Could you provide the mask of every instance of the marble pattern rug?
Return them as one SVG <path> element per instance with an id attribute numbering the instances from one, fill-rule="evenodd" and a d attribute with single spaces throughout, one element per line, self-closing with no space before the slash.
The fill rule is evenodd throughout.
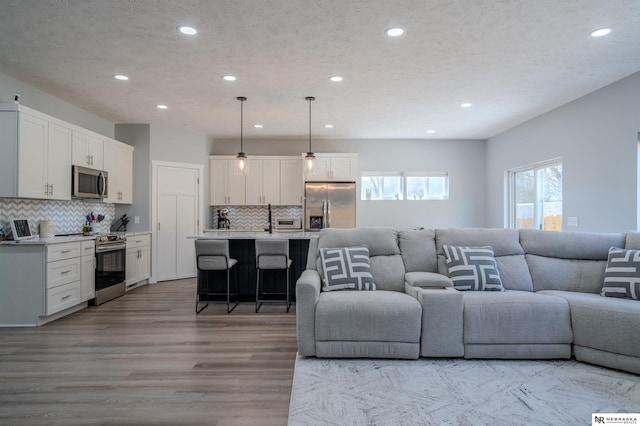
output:
<path id="1" fill-rule="evenodd" d="M 332 360 L 297 357 L 295 369 L 289 415 L 289 426 L 326 425 L 378 425 L 509 425 L 524 424 L 547 425 L 591 425 L 592 413 L 636 413 L 640 411 L 640 376 L 569 360 L 545 361 L 440 359 L 421 359 L 414 361 L 390 360 Z"/>

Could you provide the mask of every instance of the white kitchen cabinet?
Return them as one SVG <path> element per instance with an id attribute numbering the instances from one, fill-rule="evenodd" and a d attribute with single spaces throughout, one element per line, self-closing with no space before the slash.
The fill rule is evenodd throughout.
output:
<path id="1" fill-rule="evenodd" d="M 72 164 L 75 165 L 101 170 L 103 169 L 103 140 L 98 136 L 85 131 L 74 128 L 72 132 Z"/>
<path id="2" fill-rule="evenodd" d="M 210 161 L 210 205 L 216 206 L 227 205 L 245 205 L 245 176 L 235 174 L 235 157 L 229 156 L 211 156 Z M 251 167 L 248 172 L 251 173 Z"/>
<path id="3" fill-rule="evenodd" d="M 81 297 L 81 242 L 68 242 L 70 243 L 55 244 L 46 246 L 46 280 L 45 284 L 46 292 L 46 315 L 48 316 L 74 306 L 82 302 Z"/>
<path id="4" fill-rule="evenodd" d="M 248 159 L 249 168 L 249 172 L 246 177 L 246 186 L 245 205 L 262 205 L 271 204 L 276 205 L 280 204 L 280 159 L 258 159 Z"/>
<path id="5" fill-rule="evenodd" d="M 290 159 L 284 159 L 280 160 L 280 205 L 302 205 L 303 191 L 303 185 L 302 162 L 300 158 L 295 157 Z"/>
<path id="6" fill-rule="evenodd" d="M 150 275 L 150 234 L 144 234 L 142 235 L 132 235 L 126 237 L 126 272 L 125 276 L 127 289 L 145 280 L 149 279 Z"/>
<path id="7" fill-rule="evenodd" d="M 95 260 L 95 241 L 93 240 L 81 241 L 81 259 L 80 257 L 81 267 L 80 276 L 81 280 L 80 293 L 80 301 L 84 302 L 95 298 L 95 269 L 96 265 Z"/>
<path id="8" fill-rule="evenodd" d="M 0 158 L 0 197 L 11 197 L 67 200 L 71 200 L 71 128 L 66 123 L 21 105 L 3 104 L 0 108 L 0 145 L 4 149 Z"/>
<path id="9" fill-rule="evenodd" d="M 132 194 L 133 190 L 133 148 L 129 145 L 110 139 L 103 140 L 103 160 L 104 170 L 108 172 L 108 197 L 103 200 L 107 202 L 121 204 L 132 204 L 133 200 Z"/>
<path id="10" fill-rule="evenodd" d="M 354 182 L 359 179 L 358 160 L 358 154 L 344 153 L 329 154 L 327 153 L 317 153 L 316 156 L 315 174 L 310 176 L 305 177 L 305 181 L 333 181 Z"/>

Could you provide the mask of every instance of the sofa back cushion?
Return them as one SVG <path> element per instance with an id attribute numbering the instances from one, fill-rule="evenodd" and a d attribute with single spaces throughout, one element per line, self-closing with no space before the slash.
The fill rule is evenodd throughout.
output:
<path id="1" fill-rule="evenodd" d="M 626 233 L 625 240 L 625 244 L 624 248 L 628 249 L 639 250 L 640 250 L 640 232 L 632 231 Z"/>
<path id="2" fill-rule="evenodd" d="M 431 229 L 427 230 L 400 230 L 398 233 L 398 242 L 400 249 L 406 272 L 438 272 L 437 263 L 435 237 L 435 230 Z"/>
<path id="3" fill-rule="evenodd" d="M 369 251 L 371 272 L 378 290 L 388 290 L 404 292 L 404 279 L 405 269 L 398 244 L 398 234 L 396 230 L 388 228 L 354 228 L 346 229 L 329 228 L 319 231 L 317 249 L 328 248 L 336 248 L 360 246 L 366 246 Z M 322 262 L 316 250 L 314 255 L 318 272 L 323 276 Z"/>
<path id="4" fill-rule="evenodd" d="M 489 246 L 493 249 L 495 258 L 502 283 L 505 289 L 510 290 L 533 291 L 533 286 L 528 267 L 524 257 L 524 251 L 519 242 L 519 235 L 517 230 L 507 229 L 463 228 L 455 229 L 435 229 L 436 243 L 436 249 L 438 261 L 438 272 L 448 276 L 448 270 L 444 258 L 443 245 L 476 247 Z"/>
<path id="5" fill-rule="evenodd" d="M 558 232 L 534 230 L 520 230 L 520 242 L 526 253 L 526 258 L 531 274 L 535 291 L 546 290 L 559 290 L 592 293 L 599 293 L 602 289 L 609 248 L 614 247 L 625 247 L 625 235 L 621 233 L 607 234 L 603 233 Z"/>

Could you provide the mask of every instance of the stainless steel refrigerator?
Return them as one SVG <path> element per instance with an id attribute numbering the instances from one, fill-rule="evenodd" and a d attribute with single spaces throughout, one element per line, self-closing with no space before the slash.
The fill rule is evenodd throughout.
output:
<path id="1" fill-rule="evenodd" d="M 323 228 L 351 228 L 355 227 L 356 217 L 356 184 L 352 182 L 307 182 L 305 185 L 305 229 L 308 231 L 318 231 Z"/>

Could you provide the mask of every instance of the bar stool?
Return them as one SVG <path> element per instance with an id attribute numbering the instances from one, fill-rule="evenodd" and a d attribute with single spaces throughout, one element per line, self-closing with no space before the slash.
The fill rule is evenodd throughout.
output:
<path id="1" fill-rule="evenodd" d="M 265 270 L 286 270 L 286 298 L 285 303 L 288 313 L 291 305 L 290 290 L 290 268 L 292 261 L 289 257 L 289 240 L 273 239 L 266 240 L 255 240 L 257 277 L 256 288 L 256 314 L 262 304 L 277 301 L 272 299 L 261 299 L 262 296 L 270 294 L 260 290 L 261 278 Z M 283 294 L 281 293 L 270 293 L 273 294 Z"/>
<path id="2" fill-rule="evenodd" d="M 235 295 L 235 304 L 230 308 L 230 272 L 237 263 L 236 259 L 230 258 L 229 251 L 229 240 L 218 240 L 212 239 L 210 240 L 195 240 L 196 259 L 198 274 L 198 284 L 200 281 L 200 273 L 210 271 L 226 271 L 226 302 L 228 315 L 238 304 L 238 291 L 237 268 L 235 268 L 235 284 L 236 288 Z M 197 284 L 196 297 L 196 315 L 208 306 L 208 302 L 198 310 L 200 299 L 199 285 Z M 222 295 L 225 293 L 209 293 L 209 275 L 206 273 L 206 295 Z"/>

